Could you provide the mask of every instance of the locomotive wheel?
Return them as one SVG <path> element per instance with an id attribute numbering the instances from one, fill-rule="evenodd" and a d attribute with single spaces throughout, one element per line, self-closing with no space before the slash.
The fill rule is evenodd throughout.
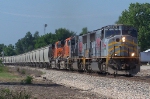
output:
<path id="1" fill-rule="evenodd" d="M 85 69 L 88 73 L 92 71 L 92 69 L 90 65 L 88 63 L 86 66 L 85 64 Z"/>
<path id="2" fill-rule="evenodd" d="M 113 77 L 117 77 L 118 73 L 117 75 L 117 71 L 116 72 L 115 71 L 113 75 L 115 76 Z"/>
<path id="3" fill-rule="evenodd" d="M 99 66 L 100 73 L 101 72 L 106 72 L 106 64 L 107 63 L 103 62 L 98 64 Z"/>
<path id="4" fill-rule="evenodd" d="M 73 69 L 73 68 L 72 64 L 70 64 L 69 63 L 68 68 L 71 72 Z"/>
<path id="5" fill-rule="evenodd" d="M 78 69 L 79 71 L 83 71 L 84 70 L 83 67 L 83 63 L 82 62 L 78 64 Z"/>
<path id="6" fill-rule="evenodd" d="M 49 69 L 50 68 L 51 70 L 52 67 L 51 62 L 47 64 L 47 68 Z"/>
<path id="7" fill-rule="evenodd" d="M 60 69 L 60 63 L 57 63 L 57 69 Z"/>

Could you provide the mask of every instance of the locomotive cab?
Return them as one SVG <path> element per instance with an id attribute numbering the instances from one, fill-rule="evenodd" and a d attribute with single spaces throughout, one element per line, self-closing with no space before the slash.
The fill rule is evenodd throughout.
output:
<path id="1" fill-rule="evenodd" d="M 135 72 L 135 74 L 140 71 L 139 64 L 139 58 L 138 45 L 137 34 L 137 30 L 131 26 L 121 25 L 112 25 L 104 28 L 105 32 L 104 35 L 105 41 L 104 41 L 107 46 L 106 47 L 105 56 L 106 54 L 106 64 L 108 68 L 109 66 L 112 70 L 116 70 L 116 72 L 123 71 L 128 72 L 130 75 L 131 70 Z"/>
<path id="2" fill-rule="evenodd" d="M 64 41 L 57 41 L 55 44 L 55 53 L 54 58 L 58 58 L 58 57 L 63 55 L 63 51 Z"/>

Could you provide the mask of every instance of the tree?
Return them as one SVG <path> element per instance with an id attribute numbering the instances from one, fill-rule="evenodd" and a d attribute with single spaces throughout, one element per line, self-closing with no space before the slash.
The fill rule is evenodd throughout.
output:
<path id="1" fill-rule="evenodd" d="M 55 32 L 57 34 L 55 34 L 57 38 L 57 40 L 65 40 L 65 39 L 74 35 L 76 34 L 72 31 L 70 31 L 64 28 L 58 28 L 60 29 L 56 29 Z"/>
<path id="2" fill-rule="evenodd" d="M 27 32 L 25 36 L 23 41 L 23 45 L 25 48 L 25 52 L 26 52 L 30 51 L 34 49 L 34 39 L 31 33 L 29 32 Z"/>
<path id="3" fill-rule="evenodd" d="M 118 21 L 115 22 L 118 24 L 122 24 L 131 25 L 137 28 L 138 30 L 138 43 L 141 49 L 141 51 L 143 51 L 149 48 L 150 48 L 150 38 L 149 40 L 150 36 L 150 4 L 148 3 L 142 3 L 144 4 L 136 3 L 131 3 L 128 10 L 125 10 L 123 11 L 121 17 L 120 15 Z"/>
<path id="4" fill-rule="evenodd" d="M 46 34 L 41 36 L 37 39 L 36 38 L 35 44 L 35 48 L 39 48 L 47 45 L 55 43 L 56 41 L 65 40 L 65 39 L 74 35 L 75 35 L 75 33 L 64 28 L 60 28 L 55 30 L 55 34 L 49 33 Z"/>
<path id="5" fill-rule="evenodd" d="M 3 50 L 3 48 L 6 46 L 4 44 L 0 44 L 0 55 Z"/>
<path id="6" fill-rule="evenodd" d="M 83 27 L 85 28 L 82 28 L 82 32 L 78 35 L 82 35 L 87 33 L 88 31 L 87 27 Z"/>
<path id="7" fill-rule="evenodd" d="M 9 56 L 16 55 L 16 53 L 13 45 L 12 44 L 8 44 L 10 45 L 4 47 L 4 54 L 5 56 Z"/>
<path id="8" fill-rule="evenodd" d="M 42 36 L 38 38 L 35 43 L 35 49 L 38 48 L 48 45 L 48 43 L 47 45 L 44 39 L 45 36 Z"/>
<path id="9" fill-rule="evenodd" d="M 34 42 L 35 44 L 34 39 L 35 39 L 30 32 L 27 32 L 24 38 L 18 40 L 16 44 L 15 43 L 16 52 L 17 54 L 21 54 L 32 50 L 34 49 Z M 35 36 L 37 39 L 38 37 L 38 33 L 35 33 L 34 37 Z"/>
<path id="10" fill-rule="evenodd" d="M 19 39 L 17 42 L 16 44 L 15 42 L 15 46 L 16 54 L 20 54 L 24 53 L 24 49 L 25 49 L 23 46 L 23 39 Z"/>

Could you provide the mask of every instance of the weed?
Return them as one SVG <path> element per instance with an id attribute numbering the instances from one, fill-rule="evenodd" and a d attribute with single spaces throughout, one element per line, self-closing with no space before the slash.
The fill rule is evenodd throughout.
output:
<path id="1" fill-rule="evenodd" d="M 20 68 L 17 68 L 17 72 L 20 72 Z"/>
<path id="2" fill-rule="evenodd" d="M 21 74 L 25 74 L 26 73 L 25 69 L 22 69 L 21 72 Z"/>
<path id="3" fill-rule="evenodd" d="M 22 85 L 23 83 L 26 84 L 32 84 L 33 78 L 30 76 L 25 76 L 27 77 L 23 80 L 21 80 Z"/>
<path id="4" fill-rule="evenodd" d="M 25 90 L 19 91 L 11 91 L 8 89 L 1 89 L 0 92 L 0 99 L 30 99 L 31 98 L 31 94 L 27 93 Z"/>
<path id="5" fill-rule="evenodd" d="M 26 85 L 27 84 L 31 84 L 33 80 L 34 79 L 30 76 L 27 76 L 25 80 Z"/>

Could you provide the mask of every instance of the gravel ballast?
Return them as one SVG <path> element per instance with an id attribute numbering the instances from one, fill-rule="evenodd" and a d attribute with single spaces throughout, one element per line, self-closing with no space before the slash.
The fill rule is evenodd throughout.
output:
<path id="1" fill-rule="evenodd" d="M 80 89 L 83 93 L 85 92 L 98 94 L 100 96 L 104 96 L 108 98 L 127 99 L 150 99 L 150 83 L 143 82 L 139 81 L 135 81 L 131 80 L 123 79 L 110 78 L 94 76 L 84 74 L 80 74 L 76 73 L 66 72 L 54 70 L 50 70 L 35 68 L 26 67 L 24 68 L 39 70 L 43 72 L 42 78 L 47 78 L 45 79 L 50 80 L 55 83 L 58 84 L 66 86 L 72 88 Z M 138 75 L 139 76 L 148 75 L 148 77 L 150 73 L 150 69 L 144 70 L 146 69 L 142 70 L 141 71 Z"/>
<path id="2" fill-rule="evenodd" d="M 46 73 L 42 76 L 53 81 L 58 84 L 62 84 L 66 86 L 70 86 L 75 87 L 81 89 L 85 91 L 99 93 L 97 94 L 102 94 L 102 95 L 114 98 L 125 99 L 149 99 L 150 97 L 150 85 L 149 83 L 133 81 L 129 81 L 121 79 L 109 78 L 103 77 L 99 77 L 82 74 L 63 72 L 59 71 L 47 70 L 41 70 Z"/>

